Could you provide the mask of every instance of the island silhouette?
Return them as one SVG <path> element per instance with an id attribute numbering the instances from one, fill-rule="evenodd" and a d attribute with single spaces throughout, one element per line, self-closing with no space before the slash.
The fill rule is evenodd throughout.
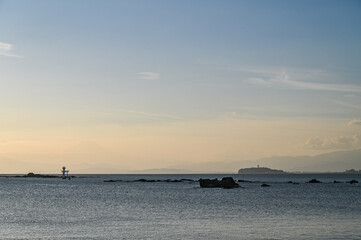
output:
<path id="1" fill-rule="evenodd" d="M 273 169 L 265 167 L 259 167 L 259 164 L 257 167 L 247 168 L 240 169 L 238 170 L 238 174 L 285 174 L 288 173 L 282 170 Z"/>

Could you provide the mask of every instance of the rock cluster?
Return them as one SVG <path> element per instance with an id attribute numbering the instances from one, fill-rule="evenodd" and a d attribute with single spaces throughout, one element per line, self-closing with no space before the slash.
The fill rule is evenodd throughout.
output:
<path id="1" fill-rule="evenodd" d="M 312 179 L 307 182 L 308 183 L 320 183 L 322 182 L 316 179 Z"/>
<path id="2" fill-rule="evenodd" d="M 104 180 L 104 182 L 110 182 L 108 183 L 117 182 L 122 182 L 126 183 L 133 182 L 152 183 L 156 182 L 175 183 L 187 182 L 190 183 L 199 182 L 201 188 L 224 188 L 229 189 L 242 187 L 236 182 L 253 183 L 261 183 L 257 181 L 241 180 L 236 181 L 231 177 L 224 177 L 220 180 L 216 179 L 202 179 L 197 180 L 189 179 L 162 179 L 158 180 L 152 179 L 143 179 L 143 178 L 135 180 Z M 316 179 L 311 179 L 305 183 L 323 183 Z M 39 177 L 39 174 L 28 173 L 30 174 L 23 176 L 26 177 Z M 355 184 L 360 182 L 354 179 L 345 183 Z M 262 183 L 260 187 L 270 187 L 270 185 L 266 183 Z M 286 183 L 291 184 L 298 185 L 298 182 L 289 181 Z M 333 183 L 342 183 L 342 182 L 334 180 Z M 55 176 L 51 176 L 45 175 L 42 177 L 57 177 Z"/>
<path id="3" fill-rule="evenodd" d="M 240 187 L 235 181 L 232 177 L 225 177 L 221 179 L 223 180 L 213 179 L 199 179 L 200 187 L 205 188 L 226 188 L 228 189 Z"/>
<path id="4" fill-rule="evenodd" d="M 164 180 L 144 179 L 138 179 L 136 180 L 104 180 L 104 182 L 127 182 L 125 183 L 132 182 L 162 182 L 166 182 L 170 183 L 175 182 L 187 182 L 192 183 L 190 182 L 195 182 L 195 180 L 189 179 L 168 179 Z"/>
<path id="5" fill-rule="evenodd" d="M 22 176 L 15 176 L 17 177 L 32 178 L 59 178 L 59 176 L 49 175 L 35 174 L 32 172 L 31 172 L 27 174 Z"/>
<path id="6" fill-rule="evenodd" d="M 348 183 L 353 184 L 358 183 L 360 183 L 356 180 L 354 179 L 350 181 L 345 182 Z"/>
<path id="7" fill-rule="evenodd" d="M 289 185 L 290 184 L 298 185 L 299 183 L 298 182 L 288 181 Z"/>

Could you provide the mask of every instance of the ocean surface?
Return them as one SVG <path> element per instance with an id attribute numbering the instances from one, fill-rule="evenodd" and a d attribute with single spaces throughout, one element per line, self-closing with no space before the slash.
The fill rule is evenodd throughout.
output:
<path id="1" fill-rule="evenodd" d="M 0 178 L 0 239 L 178 239 L 328 239 L 361 239 L 361 183 L 351 184 L 345 182 L 355 179 L 361 182 L 361 175 L 327 174 L 318 175 L 229 175 L 190 175 L 82 175 L 83 178 L 74 178 L 70 180 L 25 178 Z M 252 183 L 239 183 L 245 188 L 229 189 L 210 189 L 200 188 L 198 182 L 191 183 L 185 182 L 176 183 L 158 182 L 104 182 L 104 180 L 169 179 L 178 179 L 187 178 L 197 180 L 201 178 L 220 178 L 226 176 L 231 176 L 235 179 L 257 181 Z M 313 178 L 323 181 L 319 184 L 304 183 Z M 261 183 L 267 183 L 271 187 L 261 187 Z M 286 183 L 289 181 L 298 182 L 298 185 Z M 344 183 L 332 183 L 335 179 Z"/>

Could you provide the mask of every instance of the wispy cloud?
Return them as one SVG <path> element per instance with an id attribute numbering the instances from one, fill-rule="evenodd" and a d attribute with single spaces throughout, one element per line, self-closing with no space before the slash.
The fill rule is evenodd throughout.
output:
<path id="1" fill-rule="evenodd" d="M 155 120 L 181 120 L 183 121 L 184 119 L 177 116 L 172 115 L 155 113 L 138 111 L 130 110 L 120 109 L 117 111 L 122 112 L 132 114 L 140 116 L 144 118 Z"/>
<path id="2" fill-rule="evenodd" d="M 0 42 L 0 55 L 8 57 L 13 57 L 20 58 L 22 57 L 13 53 L 14 46 L 12 44 Z"/>
<path id="3" fill-rule="evenodd" d="M 141 72 L 137 73 L 139 79 L 152 80 L 159 79 L 160 75 L 160 74 L 153 72 Z"/>
<path id="4" fill-rule="evenodd" d="M 330 91 L 352 92 L 361 92 L 361 87 L 356 85 L 346 84 L 335 84 L 327 83 L 309 82 L 305 82 L 290 80 L 287 74 L 283 74 L 283 78 L 277 80 L 278 83 L 290 86 L 296 88 L 313 90 Z"/>
<path id="5" fill-rule="evenodd" d="M 317 150 L 332 149 L 352 149 L 361 147 L 361 134 L 356 134 L 358 135 L 350 136 L 341 136 L 330 138 L 325 138 L 317 137 L 309 138 L 304 145 L 305 148 L 313 149 Z"/>
<path id="6" fill-rule="evenodd" d="M 304 116 L 307 114 L 304 112 L 296 111 L 296 110 L 283 107 L 279 106 L 275 106 L 267 105 L 268 106 L 260 107 L 245 106 L 239 107 L 229 107 L 229 109 L 233 111 L 229 112 L 225 112 L 225 116 L 231 118 L 235 118 L 256 119 L 268 119 L 276 117 L 277 118 L 281 116 L 288 116 L 286 117 L 295 116 Z"/>
<path id="7" fill-rule="evenodd" d="M 330 101 L 329 99 L 329 101 L 345 107 L 354 109 L 359 110 L 361 110 L 361 105 L 357 105 L 352 103 L 344 102 L 331 99 Z"/>
<path id="8" fill-rule="evenodd" d="M 164 113 L 160 113 L 140 111 L 127 109 L 117 109 L 111 108 L 107 109 L 97 110 L 96 111 L 85 108 L 83 115 L 98 116 L 92 119 L 97 123 L 113 123 L 130 124 L 128 123 L 134 124 L 154 122 L 167 122 L 182 121 L 186 121 L 186 119 L 179 116 Z"/>
<path id="9" fill-rule="evenodd" d="M 353 92 L 361 93 L 361 86 L 357 85 L 347 84 L 341 84 L 322 82 L 311 81 L 307 81 L 293 80 L 288 73 L 284 70 L 278 72 L 270 70 L 244 69 L 239 69 L 240 71 L 247 72 L 253 75 L 253 77 L 248 78 L 248 82 L 252 84 L 264 86 L 283 87 L 298 89 L 312 90 L 325 91 Z M 314 72 L 317 75 L 310 78 L 318 78 L 318 73 Z M 307 70 L 307 75 L 309 76 L 310 72 Z M 300 79 L 302 77 L 295 77 Z"/>
<path id="10" fill-rule="evenodd" d="M 349 122 L 348 122 L 347 126 L 361 126 L 361 120 L 354 119 L 352 120 Z"/>

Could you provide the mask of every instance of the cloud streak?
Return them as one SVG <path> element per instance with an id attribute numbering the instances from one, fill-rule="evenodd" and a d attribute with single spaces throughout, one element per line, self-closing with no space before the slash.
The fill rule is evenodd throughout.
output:
<path id="1" fill-rule="evenodd" d="M 317 150 L 336 149 L 353 149 L 361 147 L 361 134 L 356 134 L 358 135 L 350 136 L 341 136 L 330 138 L 313 137 L 308 139 L 304 145 L 305 148 Z"/>
<path id="2" fill-rule="evenodd" d="M 257 85 L 264 86 L 281 87 L 285 87 L 297 89 L 324 91 L 352 92 L 361 93 L 361 86 L 358 85 L 346 84 L 324 83 L 312 81 L 300 81 L 292 80 L 284 69 L 281 73 L 275 73 L 274 71 L 250 70 L 245 69 L 241 69 L 241 71 L 250 73 L 255 77 L 249 77 L 247 81 L 252 84 Z M 315 79 L 318 76 L 314 76 Z"/>
<path id="3" fill-rule="evenodd" d="M 92 115 L 96 115 L 98 120 L 95 122 L 110 123 L 122 123 L 120 124 L 129 123 L 135 123 L 160 122 L 186 121 L 186 119 L 175 115 L 159 113 L 139 111 L 126 109 L 104 109 L 100 111 L 84 111 L 84 115 L 88 114 Z"/>
<path id="4" fill-rule="evenodd" d="M 154 113 L 148 112 L 137 111 L 131 110 L 120 109 L 117 111 L 122 112 L 136 115 L 141 116 L 144 118 L 155 120 L 173 120 L 184 121 L 184 119 L 177 116 L 176 116 L 165 114 Z"/>
<path id="5" fill-rule="evenodd" d="M 361 120 L 353 119 L 355 120 L 350 120 L 352 121 L 348 122 L 347 126 L 361 126 Z"/>
<path id="6" fill-rule="evenodd" d="M 357 105 L 350 103 L 339 101 L 334 100 L 330 100 L 330 101 L 339 105 L 344 106 L 348 108 L 359 110 L 361 110 L 361 106 L 359 105 Z"/>
<path id="7" fill-rule="evenodd" d="M 139 79 L 152 80 L 159 79 L 160 75 L 160 74 L 153 72 L 140 72 L 138 73 L 137 74 L 137 75 Z"/>
<path id="8" fill-rule="evenodd" d="M 0 55 L 2 56 L 11 57 L 22 58 L 22 57 L 13 53 L 14 46 L 12 44 L 0 42 Z"/>

